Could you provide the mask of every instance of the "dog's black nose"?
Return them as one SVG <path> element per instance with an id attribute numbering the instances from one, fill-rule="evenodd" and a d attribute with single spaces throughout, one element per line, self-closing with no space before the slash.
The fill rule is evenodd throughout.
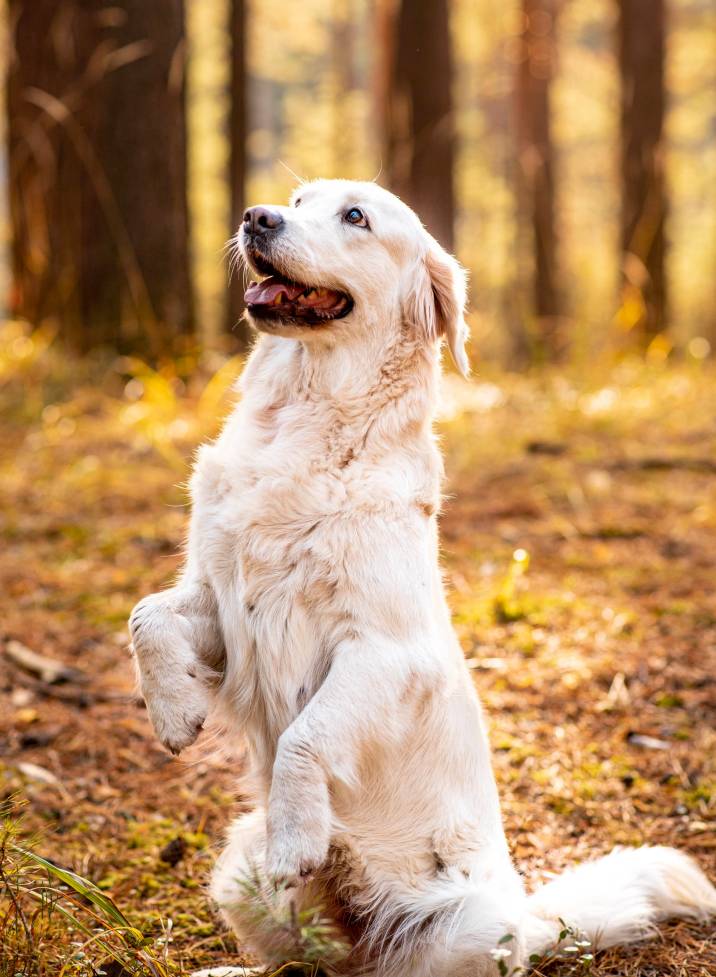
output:
<path id="1" fill-rule="evenodd" d="M 245 234 L 257 235 L 264 234 L 270 231 L 274 231 L 283 224 L 283 218 L 279 212 L 263 206 L 255 206 L 245 210 L 243 221 L 243 226 Z"/>

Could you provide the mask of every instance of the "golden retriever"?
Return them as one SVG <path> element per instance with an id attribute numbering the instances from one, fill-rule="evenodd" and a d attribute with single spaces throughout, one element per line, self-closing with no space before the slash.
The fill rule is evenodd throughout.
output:
<path id="1" fill-rule="evenodd" d="M 660 918 L 673 915 L 704 917 L 716 910 L 716 891 L 686 855 L 661 847 L 621 850 L 569 872 L 528 896 L 508 853 L 480 705 L 451 623 L 438 561 L 438 530 L 442 465 L 432 426 L 440 376 L 440 346 L 445 341 L 458 368 L 466 373 L 465 274 L 399 199 L 372 183 L 324 180 L 299 186 L 290 206 L 250 207 L 239 235 L 242 256 L 259 278 L 245 292 L 249 320 L 261 334 L 242 376 L 240 401 L 216 441 L 201 448 L 191 482 L 193 509 L 185 568 L 176 587 L 144 599 L 132 614 L 131 629 L 144 698 L 159 739 L 175 753 L 192 743 L 209 714 L 219 715 L 227 732 L 245 735 L 259 797 L 256 811 L 236 821 L 214 872 L 212 891 L 231 927 L 268 963 L 280 963 L 276 934 L 247 909 L 244 879 L 256 871 L 299 909 L 321 902 L 352 947 L 338 970 L 382 977 L 472 977 L 518 967 L 559 940 L 560 918 L 600 946 L 639 939 Z"/>

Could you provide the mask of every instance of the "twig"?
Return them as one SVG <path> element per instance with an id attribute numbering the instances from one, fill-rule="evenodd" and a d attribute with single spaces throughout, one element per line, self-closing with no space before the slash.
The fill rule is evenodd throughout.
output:
<path id="1" fill-rule="evenodd" d="M 656 456 L 648 456 L 640 459 L 622 459 L 609 463 L 608 468 L 615 471 L 644 470 L 660 471 L 675 470 L 683 470 L 711 474 L 716 472 L 716 461 L 709 458 L 701 458 L 677 457 L 671 458 Z"/>

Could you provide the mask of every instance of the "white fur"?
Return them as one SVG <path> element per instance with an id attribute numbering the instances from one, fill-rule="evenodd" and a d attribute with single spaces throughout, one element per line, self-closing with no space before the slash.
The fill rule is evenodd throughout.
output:
<path id="1" fill-rule="evenodd" d="M 599 860 L 571 869 L 536 891 L 528 900 L 530 913 L 539 919 L 549 921 L 562 914 L 571 925 L 584 932 L 598 949 L 637 941 L 651 934 L 656 921 L 672 917 L 689 917 L 704 921 L 716 912 L 716 891 L 695 863 L 683 853 L 667 847 L 657 846 L 632 849 L 618 848 Z M 533 944 L 537 952 L 545 948 L 536 926 L 532 932 Z"/>
<path id="2" fill-rule="evenodd" d="M 431 427 L 439 377 L 439 342 L 444 336 L 460 369 L 465 372 L 464 274 L 399 200 L 373 184 L 322 181 L 299 188 L 300 207 L 280 208 L 285 223 L 270 260 L 295 281 L 344 290 L 356 301 L 350 315 L 315 330 L 293 324 L 266 325 L 241 379 L 241 400 L 216 442 L 201 448 L 192 480 L 193 511 L 185 571 L 175 589 L 143 600 L 132 619 L 133 640 L 149 712 L 160 739 L 175 751 L 192 742 L 210 707 L 229 733 L 245 735 L 259 794 L 257 811 L 236 823 L 214 874 L 213 891 L 230 925 L 271 963 L 276 944 L 271 934 L 247 921 L 239 878 L 252 864 L 291 886 L 298 905 L 320 898 L 348 928 L 355 946 L 344 972 L 417 977 L 455 977 L 495 973 L 491 950 L 506 933 L 512 933 L 510 968 L 556 941 L 563 918 L 603 945 L 640 938 L 656 920 L 671 914 L 705 916 L 716 909 L 714 890 L 692 862 L 668 848 L 621 851 L 571 872 L 527 898 L 508 854 L 479 702 L 449 618 L 438 562 L 437 514 L 442 464 Z M 365 210 L 371 230 L 348 225 L 340 216 L 353 205 Z"/>

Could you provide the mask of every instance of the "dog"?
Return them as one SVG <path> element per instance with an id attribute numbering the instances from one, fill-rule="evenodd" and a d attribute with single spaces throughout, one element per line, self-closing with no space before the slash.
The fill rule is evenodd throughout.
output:
<path id="1" fill-rule="evenodd" d="M 257 796 L 257 809 L 234 822 L 213 874 L 212 892 L 228 924 L 268 965 L 281 963 L 276 934 L 247 907 L 246 877 L 263 879 L 298 911 L 320 902 L 349 946 L 337 972 L 375 977 L 478 977 L 520 967 L 558 942 L 565 923 L 600 948 L 643 938 L 657 920 L 673 916 L 705 918 L 716 911 L 716 890 L 687 855 L 662 846 L 622 850 L 574 869 L 527 896 L 508 851 L 480 704 L 452 626 L 437 557 L 442 461 L 431 426 L 439 386 L 441 346 L 445 342 L 460 373 L 467 374 L 466 274 L 399 199 L 373 183 L 321 180 L 299 186 L 290 205 L 247 209 L 237 240 L 244 260 L 258 277 L 246 290 L 247 317 L 260 335 L 240 380 L 241 399 L 215 442 L 201 447 L 191 482 L 193 508 L 184 569 L 175 587 L 140 601 L 129 624 L 143 695 L 158 738 L 174 754 L 193 743 L 208 717 L 246 739 Z"/>

